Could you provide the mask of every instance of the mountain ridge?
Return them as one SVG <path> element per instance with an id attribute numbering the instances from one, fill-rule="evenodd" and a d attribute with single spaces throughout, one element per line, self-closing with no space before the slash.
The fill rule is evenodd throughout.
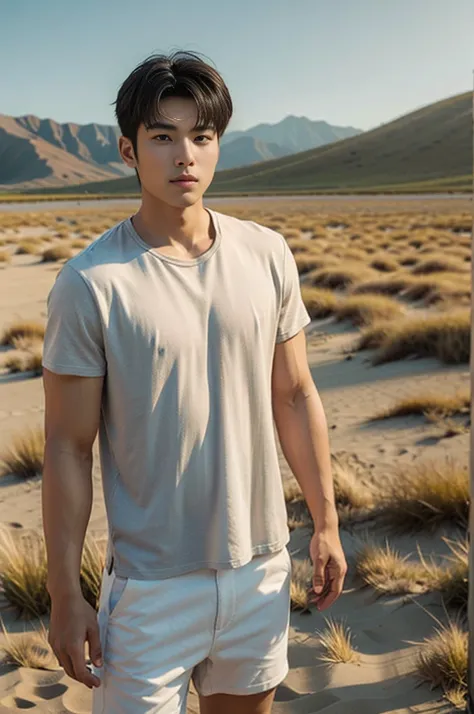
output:
<path id="1" fill-rule="evenodd" d="M 16 117 L 0 114 L 0 188 L 7 190 L 31 190 L 49 187 L 54 188 L 136 175 L 123 162 L 119 154 L 117 142 L 120 133 L 118 127 L 93 123 L 82 125 L 73 122 L 59 123 L 50 118 L 42 119 L 31 113 Z M 222 170 L 249 165 L 269 159 L 282 157 L 311 146 L 317 146 L 339 139 L 341 133 L 347 130 L 343 127 L 333 127 L 326 122 L 314 121 L 304 117 L 296 118 L 289 116 L 274 125 L 261 124 L 244 131 L 230 132 L 221 139 L 220 157 L 217 169 Z M 279 141 L 272 140 L 275 135 Z"/>

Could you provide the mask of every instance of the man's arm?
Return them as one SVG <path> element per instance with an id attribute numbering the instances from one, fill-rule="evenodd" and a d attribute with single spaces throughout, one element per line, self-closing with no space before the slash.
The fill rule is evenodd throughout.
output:
<path id="1" fill-rule="evenodd" d="M 272 402 L 273 412 L 282 450 L 294 475 L 300 486 L 314 523 L 315 531 L 310 544 L 310 553 L 314 568 L 313 583 L 318 609 L 323 610 L 333 603 L 342 591 L 343 582 L 347 567 L 339 538 L 337 513 L 335 503 L 327 422 L 320 397 L 312 378 L 307 360 L 305 332 L 301 329 L 293 338 L 276 344 L 272 374 Z"/>
<path id="2" fill-rule="evenodd" d="M 272 380 L 272 402 L 275 421 L 282 449 L 290 467 L 301 488 L 316 528 L 337 524 L 337 515 L 335 506 L 327 423 L 320 397 L 311 375 L 307 360 L 305 332 L 301 330 L 292 338 L 275 346 Z"/>
<path id="3" fill-rule="evenodd" d="M 92 504 L 92 449 L 99 425 L 103 377 L 84 377 L 56 374 L 44 368 L 43 379 L 45 395 L 45 449 L 42 490 L 43 525 L 46 543 L 48 562 L 47 587 L 53 601 L 64 597 L 81 596 L 80 569 L 84 541 Z"/>

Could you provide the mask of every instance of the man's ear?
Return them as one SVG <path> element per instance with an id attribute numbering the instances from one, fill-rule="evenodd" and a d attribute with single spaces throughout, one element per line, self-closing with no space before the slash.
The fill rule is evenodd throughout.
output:
<path id="1" fill-rule="evenodd" d="M 131 140 L 123 136 L 120 136 L 118 143 L 119 152 L 123 161 L 131 168 L 137 168 L 137 162 Z"/>

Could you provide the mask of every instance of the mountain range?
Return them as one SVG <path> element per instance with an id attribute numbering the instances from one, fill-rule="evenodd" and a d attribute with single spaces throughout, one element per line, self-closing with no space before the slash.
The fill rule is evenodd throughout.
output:
<path id="1" fill-rule="evenodd" d="M 33 115 L 14 117 L 0 114 L 0 187 L 4 190 L 22 190 L 46 188 L 55 188 L 136 175 L 122 161 L 118 151 L 117 140 L 120 133 L 118 126 L 95 124 L 58 123 L 51 119 L 41 119 Z M 305 117 L 288 116 L 277 124 L 261 124 L 243 131 L 232 131 L 222 137 L 220 155 L 217 170 L 226 170 L 286 156 L 311 148 L 322 146 L 361 133 L 357 128 L 333 126 L 324 121 L 313 121 Z"/>
<path id="2" fill-rule="evenodd" d="M 472 191 L 473 170 L 473 99 L 472 90 L 428 105 L 369 131 L 316 148 L 234 169 L 217 171 L 212 182 L 205 196 L 219 196 L 250 194 L 346 193 Z M 89 194 L 140 195 L 136 176 L 57 189 L 58 194 Z M 43 189 L 39 193 L 52 193 L 52 189 Z"/>

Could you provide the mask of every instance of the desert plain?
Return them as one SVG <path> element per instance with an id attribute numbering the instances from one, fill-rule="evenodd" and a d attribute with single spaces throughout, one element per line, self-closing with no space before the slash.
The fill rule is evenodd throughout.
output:
<path id="1" fill-rule="evenodd" d="M 291 247 L 299 270 L 302 295 L 313 321 L 306 329 L 308 360 L 325 409 L 328 424 L 341 537 L 349 568 L 342 596 L 324 613 L 306 604 L 311 571 L 307 548 L 313 529 L 302 494 L 280 448 L 281 475 L 284 480 L 293 567 L 291 627 L 289 649 L 290 672 L 276 692 L 274 714 L 401 714 L 463 710 L 466 691 L 467 630 L 466 626 L 470 403 L 469 378 L 472 209 L 470 197 L 337 197 L 339 199 L 205 200 L 215 210 L 261 223 L 282 233 Z M 135 212 L 139 205 L 108 206 L 104 200 L 100 206 L 38 206 L 0 212 L 0 615 L 2 619 L 0 682 L 0 710 L 87 714 L 91 707 L 91 691 L 66 675 L 50 650 L 46 638 L 50 605 L 45 587 L 46 571 L 41 511 L 41 482 L 44 406 L 41 359 L 48 293 L 63 262 L 87 247 L 111 226 Z M 107 528 L 96 442 L 93 472 L 94 498 L 84 553 L 82 579 L 85 597 L 97 605 Z M 199 712 L 197 695 L 191 686 L 187 711 Z"/>

